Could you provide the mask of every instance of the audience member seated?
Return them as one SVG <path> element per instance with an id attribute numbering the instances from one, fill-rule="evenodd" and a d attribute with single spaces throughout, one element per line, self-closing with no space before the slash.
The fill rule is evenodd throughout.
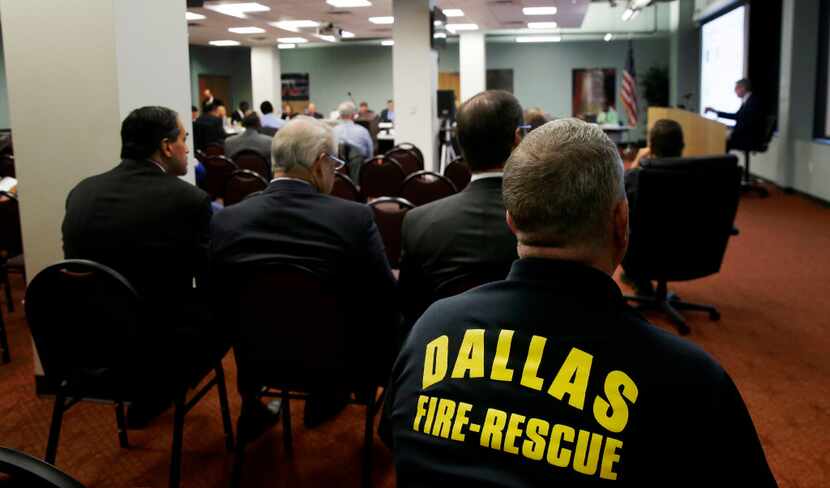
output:
<path id="1" fill-rule="evenodd" d="M 639 175 L 641 167 L 649 166 L 654 159 L 681 157 L 684 147 L 684 140 L 682 128 L 675 120 L 661 119 L 656 121 L 649 133 L 649 145 L 639 151 L 635 160 L 630 169 L 625 176 L 625 187 L 632 215 L 637 207 L 637 192 Z M 623 279 L 634 287 L 637 294 L 647 296 L 655 294 L 651 281 L 640 277 L 635 269 L 623 261 L 624 274 Z"/>
<path id="2" fill-rule="evenodd" d="M 360 102 L 358 111 L 356 115 L 356 120 L 365 120 L 369 121 L 374 120 L 377 116 L 375 112 L 369 109 L 368 103 L 364 101 Z"/>
<path id="3" fill-rule="evenodd" d="M 288 103 L 284 103 L 282 107 L 282 111 L 281 118 L 284 120 L 288 120 L 292 118 L 297 115 L 294 111 L 292 106 Z"/>
<path id="4" fill-rule="evenodd" d="M 603 102 L 603 110 L 597 116 L 596 123 L 602 125 L 619 125 L 619 116 L 615 109 L 613 103 Z"/>
<path id="5" fill-rule="evenodd" d="M 195 106 L 191 106 L 191 119 L 193 123 L 199 116 L 199 109 Z"/>
<path id="6" fill-rule="evenodd" d="M 407 325 L 411 325 L 436 298 L 442 288 L 455 280 L 464 279 L 474 276 L 492 280 L 503 279 L 507 274 L 513 261 L 517 259 L 516 240 L 504 220 L 505 210 L 502 195 L 502 167 L 513 149 L 521 141 L 522 108 L 514 96 L 504 91 L 486 91 L 476 95 L 462 104 L 457 115 L 457 133 L 463 155 L 473 173 L 471 182 L 465 191 L 410 210 L 404 219 L 402 231 L 402 248 L 399 282 L 402 304 Z"/>
<path id="7" fill-rule="evenodd" d="M 231 114 L 231 120 L 236 124 L 242 123 L 243 119 L 250 113 L 250 106 L 248 102 L 242 101 L 239 105 L 238 109 Z"/>
<path id="8" fill-rule="evenodd" d="M 254 111 L 245 116 L 241 123 L 245 130 L 240 134 L 228 138 L 225 142 L 225 154 L 233 159 L 235 155 L 244 150 L 251 150 L 256 152 L 266 159 L 270 161 L 271 146 L 272 138 L 262 134 L 258 131 L 261 126 L 259 117 Z"/>
<path id="9" fill-rule="evenodd" d="M 339 123 L 334 129 L 334 135 L 336 144 L 347 143 L 359 149 L 364 159 L 372 158 L 374 151 L 374 146 L 372 138 L 369 132 L 366 128 L 354 123 L 355 108 L 353 102 L 347 101 L 339 105 L 338 110 L 340 117 Z"/>
<path id="10" fill-rule="evenodd" d="M 386 108 L 382 110 L 380 118 L 380 122 L 390 123 L 394 123 L 395 117 L 394 105 L 394 101 L 390 99 L 387 102 Z"/>
<path id="11" fill-rule="evenodd" d="M 142 297 L 147 308 L 147 319 L 141 332 L 150 358 L 169 358 L 182 368 L 195 372 L 211 370 L 227 349 L 228 343 L 214 325 L 201 296 L 206 271 L 211 208 L 210 199 L 204 191 L 178 178 L 186 173 L 188 149 L 185 130 L 174 111 L 163 107 L 142 107 L 131 112 L 121 126 L 121 164 L 108 172 L 82 180 L 68 195 L 62 229 L 64 254 L 67 259 L 89 259 L 110 267 L 125 276 Z M 171 404 L 172 398 L 157 398 L 130 406 L 128 421 L 131 426 L 139 427 Z M 152 371 L 153 365 L 169 362 L 149 360 L 147 364 L 149 380 L 172 374 L 168 371 Z"/>
<path id="12" fill-rule="evenodd" d="M 613 481 L 622 486 L 776 486 L 749 414 L 732 379 L 714 359 L 698 347 L 648 323 L 627 304 L 611 276 L 624 255 L 628 241 L 628 209 L 623 187 L 623 166 L 616 146 L 597 126 L 570 119 L 553 121 L 528 134 L 505 165 L 504 192 L 508 224 L 517 236 L 519 257 L 507 278 L 431 305 L 411 331 L 395 364 L 385 399 L 381 436 L 393 449 L 398 486 L 600 486 Z"/>
<path id="13" fill-rule="evenodd" d="M 223 125 L 220 108 L 224 106 L 220 102 L 216 101 L 207 106 L 201 115 L 193 122 L 194 138 L 194 147 L 199 150 L 204 150 L 208 144 L 215 143 L 222 143 L 226 135 Z"/>
<path id="14" fill-rule="evenodd" d="M 532 131 L 550 121 L 542 109 L 538 107 L 534 107 L 527 110 L 524 117 L 525 125 L 529 126 L 527 131 Z"/>
<path id="15" fill-rule="evenodd" d="M 204 89 L 202 96 L 202 111 L 206 113 L 208 106 L 214 103 L 215 99 L 210 89 Z"/>
<path id="16" fill-rule="evenodd" d="M 342 162 L 333 156 L 336 150 L 332 129 L 324 122 L 303 115 L 290 120 L 274 137 L 272 153 L 275 177 L 263 194 L 228 207 L 216 215 L 212 223 L 211 268 L 223 273 L 246 267 L 283 262 L 306 267 L 343 292 L 346 320 L 352 332 L 349 339 L 354 359 L 377 370 L 379 379 L 388 377 L 398 317 L 394 297 L 395 282 L 385 254 L 383 244 L 369 208 L 365 205 L 330 196 L 337 168 Z M 313 394 L 305 409 L 305 425 L 314 426 L 334 415 L 345 406 L 349 392 L 320 391 Z M 240 371 L 240 387 L 244 392 L 244 372 Z M 279 303 L 274 313 L 278 316 L 279 308 L 292 305 Z"/>
<path id="17" fill-rule="evenodd" d="M 316 105 L 314 102 L 310 102 L 304 112 L 304 115 L 312 117 L 316 119 L 320 119 L 325 118 L 322 116 L 324 115 L 316 111 Z"/>
<path id="18" fill-rule="evenodd" d="M 261 124 L 263 128 L 280 129 L 286 122 L 280 117 L 274 114 L 274 108 L 270 101 L 265 101 L 260 104 L 260 109 L 262 113 Z"/>

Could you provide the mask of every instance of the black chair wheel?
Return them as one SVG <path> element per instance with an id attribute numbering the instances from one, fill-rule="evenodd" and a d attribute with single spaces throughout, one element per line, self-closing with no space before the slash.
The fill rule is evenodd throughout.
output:
<path id="1" fill-rule="evenodd" d="M 716 321 L 720 320 L 721 316 L 719 312 L 716 310 L 712 310 L 714 311 L 710 311 L 709 316 L 711 320 Z"/>

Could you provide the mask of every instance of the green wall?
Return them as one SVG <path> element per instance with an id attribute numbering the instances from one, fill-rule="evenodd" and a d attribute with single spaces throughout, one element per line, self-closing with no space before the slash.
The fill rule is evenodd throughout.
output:
<path id="1" fill-rule="evenodd" d="M 242 101 L 251 102 L 251 82 L 250 49 L 246 47 L 220 47 L 189 45 L 192 105 L 200 106 L 201 97 L 198 91 L 198 82 L 200 74 L 230 76 L 230 100 L 222 100 L 226 103 L 229 114 Z"/>

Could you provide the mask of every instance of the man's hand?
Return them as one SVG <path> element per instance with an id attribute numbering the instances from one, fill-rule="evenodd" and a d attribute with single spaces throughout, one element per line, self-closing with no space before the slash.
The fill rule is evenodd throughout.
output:
<path id="1" fill-rule="evenodd" d="M 712 107 L 707 107 L 703 110 L 708 113 L 709 112 L 718 112 Z"/>

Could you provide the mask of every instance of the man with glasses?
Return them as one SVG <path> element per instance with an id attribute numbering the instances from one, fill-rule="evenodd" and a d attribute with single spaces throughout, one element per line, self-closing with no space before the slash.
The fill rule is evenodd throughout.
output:
<path id="1" fill-rule="evenodd" d="M 332 130 L 325 122 L 306 116 L 297 116 L 289 121 L 275 136 L 272 143 L 273 180 L 263 193 L 226 208 L 212 220 L 210 256 L 211 270 L 232 271 L 241 267 L 285 263 L 302 266 L 312 271 L 337 290 L 342 290 L 341 302 L 347 308 L 343 310 L 349 333 L 347 341 L 355 358 L 370 361 L 380 380 L 385 381 L 394 352 L 392 345 L 398 319 L 394 298 L 394 280 L 371 210 L 365 205 L 330 196 L 337 168 L 344 163 L 334 156 L 335 146 Z M 305 404 L 305 424 L 311 428 L 340 411 L 348 399 L 348 391 L 324 391 Z M 242 416 L 258 408 L 242 405 Z"/>
<path id="2" fill-rule="evenodd" d="M 400 287 L 407 324 L 411 325 L 435 299 L 461 291 L 465 288 L 485 282 L 504 278 L 517 257 L 516 240 L 504 221 L 505 209 L 502 197 L 502 167 L 528 128 L 523 122 L 523 111 L 517 99 L 507 91 L 491 90 L 479 93 L 462 104 L 457 115 L 457 133 L 464 160 L 473 173 L 470 185 L 460 193 L 417 208 L 407 213 L 403 223 L 400 274 Z"/>

